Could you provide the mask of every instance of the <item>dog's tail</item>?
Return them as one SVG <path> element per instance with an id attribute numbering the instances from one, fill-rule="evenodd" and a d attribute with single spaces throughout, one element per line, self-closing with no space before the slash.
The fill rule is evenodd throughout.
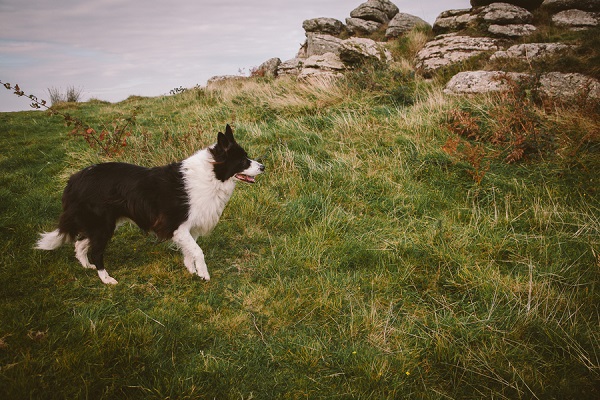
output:
<path id="1" fill-rule="evenodd" d="M 61 230 L 57 229 L 51 232 L 45 232 L 40 234 L 40 237 L 36 244 L 34 248 L 42 250 L 53 250 L 68 242 L 72 241 L 69 235 L 60 231 Z"/>

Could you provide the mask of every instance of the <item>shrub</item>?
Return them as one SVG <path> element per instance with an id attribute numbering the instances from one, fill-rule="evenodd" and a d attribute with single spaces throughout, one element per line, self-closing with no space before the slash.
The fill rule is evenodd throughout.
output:
<path id="1" fill-rule="evenodd" d="M 457 160 L 469 164 L 470 168 L 469 172 L 477 183 L 481 182 L 492 161 L 496 159 L 508 164 L 524 161 L 533 161 L 553 158 L 557 156 L 572 160 L 585 158 L 584 152 L 596 152 L 600 141 L 600 120 L 598 116 L 598 104 L 588 101 L 575 101 L 567 105 L 540 96 L 536 89 L 536 81 L 530 82 L 509 82 L 510 89 L 495 96 L 491 102 L 481 102 L 481 98 L 466 101 L 462 108 L 449 111 L 445 125 L 451 134 L 442 149 Z"/>

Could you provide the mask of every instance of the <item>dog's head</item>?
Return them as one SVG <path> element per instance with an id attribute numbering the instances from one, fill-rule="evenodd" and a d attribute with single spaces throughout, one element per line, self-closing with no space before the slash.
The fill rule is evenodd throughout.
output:
<path id="1" fill-rule="evenodd" d="M 225 133 L 219 132 L 216 144 L 209 149 L 214 159 L 214 171 L 216 178 L 223 182 L 233 178 L 248 183 L 254 183 L 256 176 L 264 171 L 265 167 L 259 162 L 249 159 L 246 152 L 235 140 L 231 127 L 227 124 Z"/>

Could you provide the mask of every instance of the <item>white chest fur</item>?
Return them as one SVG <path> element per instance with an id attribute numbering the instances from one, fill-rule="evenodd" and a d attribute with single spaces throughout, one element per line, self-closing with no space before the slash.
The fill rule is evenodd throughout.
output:
<path id="1" fill-rule="evenodd" d="M 235 188 L 235 180 L 233 179 L 223 182 L 219 180 L 214 176 L 213 167 L 213 158 L 207 149 L 200 151 L 182 162 L 182 171 L 185 187 L 189 200 L 189 212 L 187 221 L 182 224 L 188 229 L 194 238 L 210 233 L 217 223 Z"/>

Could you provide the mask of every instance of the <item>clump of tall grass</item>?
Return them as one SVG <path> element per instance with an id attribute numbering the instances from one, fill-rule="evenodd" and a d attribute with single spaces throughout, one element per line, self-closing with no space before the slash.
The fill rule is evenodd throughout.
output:
<path id="1" fill-rule="evenodd" d="M 83 93 L 83 89 L 71 85 L 67 87 L 64 91 L 59 88 L 51 87 L 47 89 L 51 105 L 55 106 L 61 103 L 75 103 L 80 102 Z"/>

